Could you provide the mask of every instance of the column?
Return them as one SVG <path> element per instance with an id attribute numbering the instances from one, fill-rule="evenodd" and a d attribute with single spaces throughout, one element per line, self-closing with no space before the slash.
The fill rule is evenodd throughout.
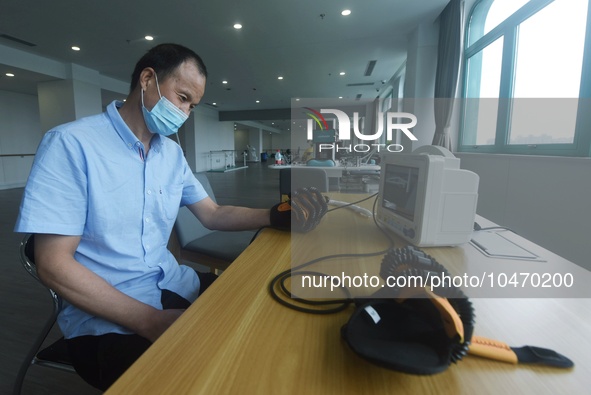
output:
<path id="1" fill-rule="evenodd" d="M 404 90 L 404 106 L 403 111 L 413 113 L 417 118 L 417 125 L 412 131 L 419 140 L 413 142 L 403 135 L 401 141 L 405 152 L 409 152 L 423 145 L 431 145 L 435 129 L 434 112 L 434 104 L 433 104 L 438 42 L 438 33 L 439 25 L 430 21 L 421 24 L 409 35 L 408 40 L 406 71 Z"/>
<path id="2" fill-rule="evenodd" d="M 100 74 L 96 71 L 72 63 L 68 68 L 67 79 L 51 81 L 39 83 L 37 88 L 39 105 L 40 125 L 44 132 L 58 125 L 78 119 L 83 117 L 100 113 L 103 111 L 101 99 Z"/>

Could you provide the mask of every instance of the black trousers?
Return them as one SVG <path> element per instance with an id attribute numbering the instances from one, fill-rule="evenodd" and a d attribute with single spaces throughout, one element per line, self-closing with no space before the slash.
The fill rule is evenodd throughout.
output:
<path id="1" fill-rule="evenodd" d="M 74 367 L 79 375 L 87 382 L 96 388 L 105 391 L 153 344 L 148 340 L 136 334 L 126 335 L 111 333 L 105 335 L 95 336 L 83 336 L 67 339 L 68 350 Z M 161 300 L 164 309 L 187 309 L 191 303 L 174 292 L 163 290 Z M 199 296 L 214 282 L 217 277 L 214 273 L 198 273 L 201 284 Z"/>

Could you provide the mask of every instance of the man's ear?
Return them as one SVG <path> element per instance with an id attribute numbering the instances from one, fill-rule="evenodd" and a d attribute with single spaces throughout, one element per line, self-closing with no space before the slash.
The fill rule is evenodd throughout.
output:
<path id="1" fill-rule="evenodd" d="M 155 73 L 154 69 L 150 67 L 146 67 L 148 68 L 143 69 L 141 73 L 140 72 L 139 82 L 140 88 L 144 90 L 145 91 L 151 83 L 152 80 L 154 79 Z"/>

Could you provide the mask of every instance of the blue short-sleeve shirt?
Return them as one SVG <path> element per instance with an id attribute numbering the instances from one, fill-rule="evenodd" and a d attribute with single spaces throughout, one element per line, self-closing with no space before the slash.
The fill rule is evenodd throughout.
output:
<path id="1" fill-rule="evenodd" d="M 81 119 L 55 128 L 46 133 L 38 149 L 24 193 L 15 232 L 56 234 L 82 236 L 74 258 L 124 293 L 156 308 L 161 308 L 161 289 L 168 289 L 193 302 L 199 293 L 199 280 L 193 269 L 178 264 L 166 246 L 180 206 L 194 203 L 208 196 L 190 169 L 178 144 L 167 138 L 154 134 L 149 152 L 145 156 L 143 144 L 138 140 L 119 115 L 118 109 L 124 103 L 112 102 L 105 113 Z M 66 302 L 57 322 L 66 338 L 109 333 L 131 333 L 128 329 L 86 313 Z"/>

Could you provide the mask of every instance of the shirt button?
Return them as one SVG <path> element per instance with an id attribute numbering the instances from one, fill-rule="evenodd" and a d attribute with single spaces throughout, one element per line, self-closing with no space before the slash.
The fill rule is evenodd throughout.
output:
<path id="1" fill-rule="evenodd" d="M 150 190 L 148 190 L 147 193 L 149 195 L 153 192 Z"/>
<path id="2" fill-rule="evenodd" d="M 150 218 L 145 218 L 145 222 L 150 222 Z"/>

